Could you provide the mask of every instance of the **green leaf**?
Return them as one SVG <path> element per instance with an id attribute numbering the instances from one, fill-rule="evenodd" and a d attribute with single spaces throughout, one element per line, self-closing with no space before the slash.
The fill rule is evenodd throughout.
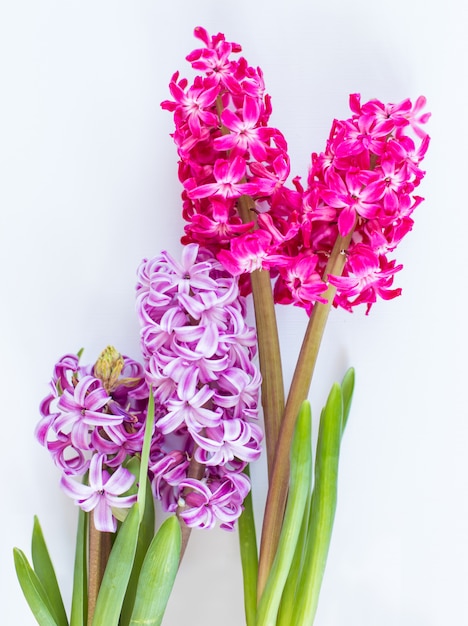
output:
<path id="1" fill-rule="evenodd" d="M 342 381 L 341 386 L 343 397 L 343 407 L 342 430 L 342 435 L 344 431 L 348 420 L 354 391 L 355 379 L 355 370 L 351 366 L 347 371 Z"/>
<path id="2" fill-rule="evenodd" d="M 295 624 L 313 624 L 318 603 L 318 599 L 325 569 L 331 537 L 336 506 L 338 466 L 341 437 L 342 432 L 343 404 L 341 388 L 339 384 L 334 384 L 330 392 L 326 406 L 322 412 L 320 422 L 315 465 L 315 480 L 311 503 L 309 526 L 303 572 L 297 589 L 296 602 L 290 623 Z"/>
<path id="3" fill-rule="evenodd" d="M 255 524 L 253 510 L 252 495 L 251 490 L 244 501 L 244 510 L 238 521 L 239 542 L 243 576 L 244 602 L 244 606 L 247 626 L 255 626 L 256 622 L 257 598 L 258 555 Z M 243 472 L 250 477 L 248 465 Z"/>
<path id="4" fill-rule="evenodd" d="M 145 509 L 146 489 L 146 480 L 148 472 L 149 457 L 155 417 L 154 406 L 154 396 L 151 387 L 150 392 L 147 411 L 144 439 L 141 456 L 138 496 L 138 501 L 140 508 L 140 523 L 143 519 Z"/>
<path id="5" fill-rule="evenodd" d="M 32 559 L 34 570 L 43 587 L 53 609 L 55 619 L 60 626 L 68 626 L 68 620 L 52 562 L 46 545 L 41 527 L 38 519 L 35 515 L 34 520 L 32 539 Z"/>
<path id="6" fill-rule="evenodd" d="M 291 568 L 296 546 L 303 522 L 304 515 L 309 515 L 305 508 L 311 488 L 312 472 L 311 429 L 311 416 L 310 403 L 306 400 L 302 405 L 297 420 L 291 450 L 291 465 L 288 500 L 277 551 L 257 612 L 257 626 L 269 626 L 276 623 L 278 611 L 285 584 Z M 307 622 L 296 622 L 302 624 Z"/>
<path id="7" fill-rule="evenodd" d="M 181 532 L 178 518 L 174 515 L 166 519 L 155 536 L 146 555 L 142 568 L 138 585 L 134 609 L 132 615 L 130 626 L 135 626 L 143 624 L 147 626 L 157 626 L 161 624 L 178 569 L 180 557 L 181 541 Z"/>
<path id="8" fill-rule="evenodd" d="M 121 614 L 120 626 L 127 626 L 130 621 L 134 605 L 141 568 L 149 546 L 154 536 L 155 524 L 155 513 L 151 487 L 148 477 L 148 470 L 149 456 L 154 423 L 154 397 L 151 388 L 148 404 L 144 439 L 141 457 L 141 462 L 137 457 L 132 457 L 126 466 L 135 476 L 137 480 L 136 484 L 131 488 L 138 491 L 138 501 L 140 508 L 140 524 L 137 545 L 131 575 L 128 583 Z"/>
<path id="9" fill-rule="evenodd" d="M 14 557 L 14 562 L 17 576 L 26 600 L 32 612 L 40 626 L 58 626 L 53 614 L 53 610 L 45 591 L 37 575 L 32 568 L 23 552 L 15 547 L 13 551 Z"/>
<path id="10" fill-rule="evenodd" d="M 130 621 L 136 596 L 138 581 L 140 574 L 142 565 L 150 544 L 154 536 L 155 526 L 155 518 L 154 501 L 152 495 L 150 482 L 146 478 L 146 502 L 144 515 L 139 529 L 137 546 L 133 566 L 124 601 L 121 614 L 120 626 L 127 626 Z M 134 456 L 132 461 L 138 461 Z"/>
<path id="11" fill-rule="evenodd" d="M 133 506 L 118 532 L 107 563 L 97 599 L 92 626 L 118 626 L 120 614 L 135 555 L 138 536 L 139 518 L 139 506 L 137 501 Z"/>
<path id="12" fill-rule="evenodd" d="M 75 554 L 73 587 L 70 626 L 85 626 L 87 622 L 88 599 L 87 578 L 87 531 L 89 516 L 80 508 L 78 516 L 78 522 Z"/>
<path id="13" fill-rule="evenodd" d="M 150 449 L 154 423 L 154 397 L 151 389 L 150 392 L 145 428 L 145 432 L 140 464 L 137 502 L 132 508 L 118 531 L 106 568 L 97 599 L 92 626 L 118 626 L 131 575 L 134 568 L 138 541 L 140 536 L 140 524 L 142 524 L 147 510 L 149 518 L 145 524 L 143 543 L 147 542 L 147 535 L 150 525 L 151 509 L 146 506 L 147 492 L 147 477 Z M 132 596 L 127 596 L 129 604 Z M 125 611 L 127 616 L 128 609 L 126 606 Z"/>
<path id="14" fill-rule="evenodd" d="M 283 590 L 276 626 L 290 626 L 290 619 L 296 599 L 297 588 L 300 580 L 304 565 L 304 558 L 308 533 L 310 504 L 312 495 L 310 491 L 306 503 L 300 531 L 295 550 L 288 577 Z"/>

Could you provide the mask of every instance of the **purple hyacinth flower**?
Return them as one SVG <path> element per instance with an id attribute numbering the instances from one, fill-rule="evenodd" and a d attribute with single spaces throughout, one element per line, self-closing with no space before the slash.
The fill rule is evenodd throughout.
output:
<path id="1" fill-rule="evenodd" d="M 121 496 L 130 488 L 134 481 L 134 477 L 129 470 L 120 467 L 111 475 L 103 467 L 104 455 L 99 454 L 92 457 L 89 470 L 89 485 L 82 484 L 65 475 L 61 479 L 61 485 L 65 493 L 70 497 L 86 512 L 94 511 L 94 523 L 97 530 L 104 532 L 116 532 L 117 523 L 111 508 L 123 509 L 131 507 L 136 501 L 137 495 Z"/>

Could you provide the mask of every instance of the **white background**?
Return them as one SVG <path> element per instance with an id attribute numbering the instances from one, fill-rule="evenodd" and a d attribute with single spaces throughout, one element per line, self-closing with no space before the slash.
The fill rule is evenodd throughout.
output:
<path id="1" fill-rule="evenodd" d="M 400 249 L 398 258 L 405 266 L 396 283 L 404 288 L 401 299 L 377 304 L 370 314 L 332 312 L 311 396 L 316 415 L 330 386 L 352 364 L 357 369 L 357 391 L 342 451 L 338 512 L 316 626 L 455 626 L 468 624 L 468 448 L 466 295 L 467 171 L 467 4 L 460 1 L 394 0 L 390 3 L 361 0 L 300 1 L 125 1 L 9 0 L 0 8 L 0 150 L 1 394 L 0 623 L 10 626 L 34 624 L 17 584 L 12 562 L 13 545 L 28 550 L 34 513 L 41 520 L 68 603 L 70 593 L 76 510 L 59 490 L 57 470 L 32 435 L 55 359 L 85 346 L 84 360 L 91 363 L 108 343 L 138 359 L 138 328 L 134 310 L 135 271 L 140 259 L 166 248 L 177 255 L 182 225 L 171 115 L 158 107 L 168 96 L 167 84 L 174 70 L 189 72 L 184 56 L 197 45 L 191 34 L 197 24 L 242 44 L 249 63 L 262 66 L 274 109 L 272 121 L 288 138 L 293 172 L 305 176 L 311 151 L 321 151 L 333 117 L 348 117 L 348 93 L 395 102 L 425 93 L 433 116 L 428 128 L 433 141 L 424 164 L 428 174 L 419 191 L 427 201 L 417 209 L 415 228 Z M 241 578 L 235 533 L 193 533 L 164 625 L 239 626 L 243 623 Z M 280 309 L 279 314 L 286 374 L 289 381 L 306 322 L 303 312 Z M 257 502 L 262 504 L 262 467 L 255 471 Z"/>

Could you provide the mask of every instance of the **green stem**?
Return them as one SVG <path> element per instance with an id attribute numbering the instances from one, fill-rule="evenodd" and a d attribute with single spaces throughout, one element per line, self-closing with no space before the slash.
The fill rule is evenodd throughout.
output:
<path id="1" fill-rule="evenodd" d="M 337 289 L 330 283 L 323 297 L 327 299 L 327 304 L 316 303 L 311 314 L 304 338 L 285 407 L 274 458 L 273 467 L 267 498 L 261 538 L 258 583 L 258 599 L 262 595 L 275 555 L 278 544 L 284 513 L 288 489 L 289 473 L 289 453 L 296 419 L 303 401 L 307 398 L 320 346 L 329 312 Z M 323 278 L 326 280 L 329 274 L 340 276 L 344 268 L 346 257 L 346 251 L 352 238 L 352 231 L 345 237 L 338 236 L 328 262 Z"/>

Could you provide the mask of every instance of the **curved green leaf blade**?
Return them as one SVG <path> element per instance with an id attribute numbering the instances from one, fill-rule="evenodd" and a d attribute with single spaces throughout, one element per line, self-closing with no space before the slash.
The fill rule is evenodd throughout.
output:
<path id="1" fill-rule="evenodd" d="M 244 501 L 244 510 L 238 521 L 238 527 L 240 551 L 243 577 L 244 601 L 244 606 L 246 621 L 246 626 L 255 626 L 256 622 L 257 600 L 258 555 L 255 524 L 253 510 L 252 495 L 251 490 Z M 250 476 L 248 465 L 243 472 L 248 476 Z"/>
<path id="2" fill-rule="evenodd" d="M 139 510 L 138 503 L 135 503 L 126 518 L 118 532 L 112 548 L 98 595 L 92 625 L 97 626 L 118 626 L 122 605 L 133 565 L 138 537 L 139 517 Z"/>
<path id="3" fill-rule="evenodd" d="M 47 597 L 44 589 L 38 577 L 30 565 L 25 555 L 21 550 L 14 548 L 13 552 L 14 556 L 14 562 L 17 576 L 25 598 L 32 612 L 40 626 L 59 626 L 53 616 L 53 610 Z"/>
<path id="4" fill-rule="evenodd" d="M 322 412 L 320 422 L 315 465 L 315 480 L 311 503 L 309 522 L 309 527 L 303 573 L 297 590 L 296 602 L 291 620 L 292 624 L 313 624 L 330 544 L 336 506 L 338 465 L 342 430 L 343 404 L 341 388 L 339 384 L 334 384 L 330 392 L 326 406 Z"/>
<path id="5" fill-rule="evenodd" d="M 154 501 L 152 496 L 150 480 L 146 479 L 146 500 L 145 509 L 142 521 L 139 528 L 137 546 L 132 570 L 128 584 L 126 593 L 121 613 L 120 626 L 128 626 L 130 621 L 137 591 L 138 582 L 143 562 L 154 535 L 155 529 L 155 516 Z M 134 456 L 133 460 L 137 460 Z"/>
<path id="6" fill-rule="evenodd" d="M 290 626 L 291 623 L 290 619 L 296 599 L 297 588 L 300 580 L 304 565 L 304 558 L 308 533 L 311 492 L 309 493 L 306 504 L 301 527 L 289 573 L 286 581 L 281 599 L 276 626 Z"/>
<path id="7" fill-rule="evenodd" d="M 166 519 L 153 539 L 144 561 L 138 585 L 134 609 L 132 615 L 130 626 L 157 626 L 161 624 L 178 569 L 180 556 L 181 542 L 181 532 L 178 518 L 174 515 Z"/>
<path id="8" fill-rule="evenodd" d="M 311 416 L 310 403 L 306 400 L 302 405 L 297 420 L 291 450 L 291 467 L 288 499 L 282 528 L 277 551 L 257 612 L 257 626 L 268 626 L 276 624 L 278 611 L 285 584 L 293 561 L 296 546 L 303 522 L 304 515 L 309 515 L 305 508 L 310 493 L 312 476 L 311 425 Z"/>
<path id="9" fill-rule="evenodd" d="M 144 439 L 140 461 L 136 456 L 131 458 L 126 466 L 135 476 L 137 482 L 130 491 L 136 490 L 140 511 L 140 524 L 136 550 L 132 568 L 121 612 L 120 626 L 128 626 L 134 605 L 141 568 L 149 546 L 154 536 L 155 524 L 155 513 L 151 487 L 148 477 L 149 456 L 154 425 L 154 397 L 151 387 L 150 392 L 146 418 Z"/>
<path id="10" fill-rule="evenodd" d="M 146 480 L 148 472 L 149 457 L 155 417 L 154 395 L 151 386 L 147 411 L 145 427 L 144 439 L 141 456 L 138 496 L 138 501 L 140 509 L 140 522 L 142 522 L 145 510 L 146 491 Z"/>
<path id="11" fill-rule="evenodd" d="M 347 371 L 342 381 L 341 386 L 343 398 L 343 407 L 342 430 L 343 435 L 348 419 L 352 401 L 354 391 L 355 381 L 355 370 L 351 366 Z"/>
<path id="12" fill-rule="evenodd" d="M 44 589 L 53 609 L 55 618 L 59 626 L 68 626 L 68 620 L 59 587 L 54 568 L 52 563 L 38 518 L 35 515 L 34 520 L 31 551 L 34 570 Z"/>
<path id="13" fill-rule="evenodd" d="M 70 622 L 70 626 L 85 626 L 87 619 L 88 602 L 87 587 L 87 528 L 89 516 L 80 508 L 78 516 L 78 521 L 74 568 L 72 603 Z"/>

